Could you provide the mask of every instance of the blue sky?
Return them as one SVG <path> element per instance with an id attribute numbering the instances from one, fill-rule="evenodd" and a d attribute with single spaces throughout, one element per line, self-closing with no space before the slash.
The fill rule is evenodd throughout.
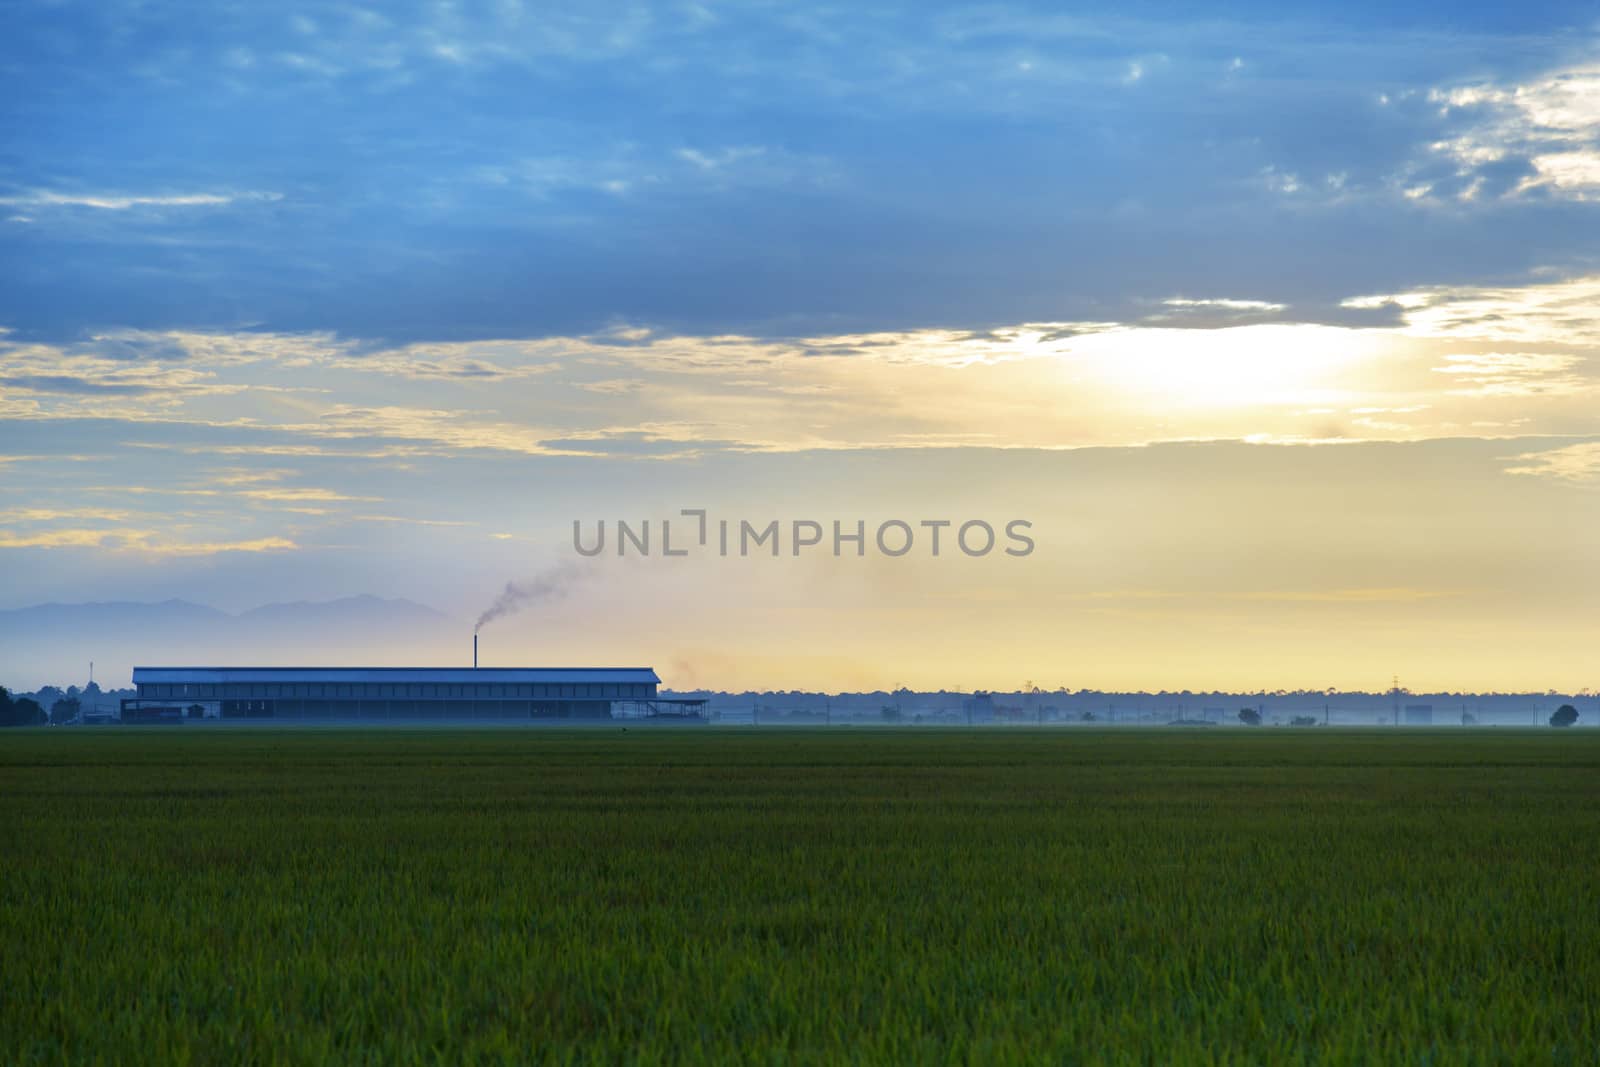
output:
<path id="1" fill-rule="evenodd" d="M 1257 596 L 1253 603 L 1437 604 L 1438 624 L 1486 626 L 1507 605 L 1562 618 L 1551 591 L 1600 581 L 1583 554 L 1479 587 L 1447 575 L 1489 575 L 1517 543 L 1500 529 L 1440 525 L 1448 500 L 1411 515 L 1455 568 L 1413 583 L 1359 535 L 1309 540 L 1289 522 L 1264 549 L 1286 568 L 1218 589 L 1209 563 L 1228 535 L 1208 522 L 1196 557 L 1180 567 L 1073 569 L 1073 553 L 1102 551 L 1067 505 L 1083 478 L 1134 527 L 1155 521 L 1190 460 L 1119 467 L 1118 451 L 1192 448 L 1220 488 L 1256 466 L 1255 448 L 1318 457 L 1394 496 L 1419 500 L 1417 455 L 1435 457 L 1457 491 L 1539 528 L 1597 518 L 1600 254 L 1600 21 L 1591 5 L 1124 4 L 1102 10 L 1002 4 L 592 4 L 538 7 L 508 1 L 482 4 L 7 4 L 0 18 L 0 568 L 6 603 L 177 594 L 236 608 L 288 595 L 408 594 L 470 618 L 504 579 L 551 562 L 574 515 L 668 513 L 701 497 L 798 516 L 874 506 L 1053 513 L 1038 569 L 1024 577 L 981 572 L 918 615 L 947 627 L 1006 591 L 1112 598 L 1145 612 L 1154 597 Z M 749 625 L 721 625 L 750 575 L 707 576 L 705 618 L 680 643 L 713 650 L 729 682 L 804 681 L 834 669 L 740 646 Z M 1048 635 L 984 653 L 966 673 L 1047 675 L 1049 650 L 1083 640 L 1079 661 L 1104 660 L 1091 638 Z M 855 604 L 894 653 L 903 592 Z M 1298 476 L 1269 462 L 1249 511 L 1269 514 Z M 678 659 L 677 644 L 641 631 L 607 659 Z M 1390 672 L 1347 651 L 1329 660 L 1330 683 Z M 1460 658 L 1422 642 L 1409 654 L 1449 685 Z M 801 604 L 811 578 L 796 572 L 764 593 L 777 606 Z M 1000 499 L 928 475 L 928 464 L 1012 490 Z M 1504 676 L 1532 683 L 1555 668 L 1524 649 Z M 1324 498 L 1316 521 L 1333 529 L 1351 509 Z M 667 604 L 679 591 L 665 577 L 641 594 Z M 607 632 L 574 630 L 575 656 Z M 938 683 L 937 662 L 901 673 Z M 1162 646 L 1188 657 L 1180 627 Z M 1185 616 L 1202 627 L 1215 598 Z"/>
<path id="2" fill-rule="evenodd" d="M 1600 238 L 1593 211 L 1542 188 L 1503 202 L 1491 195 L 1527 175 L 1517 155 L 1465 174 L 1433 146 L 1483 127 L 1484 107 L 1442 108 L 1430 94 L 1464 85 L 1518 85 L 1593 55 L 1593 12 L 1582 5 L 1393 8 L 1388 5 L 1119 6 L 1117 14 L 1059 14 L 1053 5 L 582 5 L 544 10 L 505 4 L 211 6 L 99 3 L 7 6 L 0 181 L 13 220 L 0 229 L 0 319 L 21 335 L 65 339 L 115 327 L 316 330 L 393 340 L 577 334 L 622 321 L 702 334 L 736 329 L 762 335 L 1137 316 L 1173 292 L 1290 301 L 1304 316 L 1341 320 L 1337 302 L 1357 292 L 1518 278 L 1535 267 L 1582 267 Z M 1480 203 L 1464 207 L 1450 195 L 1481 177 Z M 145 200 L 115 209 L 71 200 L 111 195 Z M 1413 202 L 1387 193 L 1432 182 L 1432 194 Z"/>

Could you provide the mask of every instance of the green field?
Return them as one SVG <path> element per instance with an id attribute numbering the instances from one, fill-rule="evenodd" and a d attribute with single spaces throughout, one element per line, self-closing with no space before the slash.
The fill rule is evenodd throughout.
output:
<path id="1" fill-rule="evenodd" d="M 1600 731 L 576 730 L 363 732 L 184 728 L 8 731 L 1 736 L 0 1061 L 140 1063 L 490 1061 L 1231 1062 L 1600 1063 Z"/>

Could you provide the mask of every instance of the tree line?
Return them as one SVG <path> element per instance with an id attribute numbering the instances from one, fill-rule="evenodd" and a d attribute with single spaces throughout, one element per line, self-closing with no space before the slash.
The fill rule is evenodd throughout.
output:
<path id="1" fill-rule="evenodd" d="M 27 726 L 44 724 L 48 719 L 42 704 L 30 697 L 13 698 L 10 692 L 0 686 L 0 726 Z"/>

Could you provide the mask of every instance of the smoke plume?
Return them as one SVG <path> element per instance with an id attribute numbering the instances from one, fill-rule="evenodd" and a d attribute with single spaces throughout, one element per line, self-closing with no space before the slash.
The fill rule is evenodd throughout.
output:
<path id="1" fill-rule="evenodd" d="M 525 607 L 545 601 L 562 599 L 570 591 L 571 587 L 583 578 L 586 572 L 574 564 L 568 563 L 546 570 L 531 578 L 509 581 L 489 607 L 482 612 L 475 623 L 474 632 L 478 632 L 486 625 L 500 618 L 517 613 Z"/>

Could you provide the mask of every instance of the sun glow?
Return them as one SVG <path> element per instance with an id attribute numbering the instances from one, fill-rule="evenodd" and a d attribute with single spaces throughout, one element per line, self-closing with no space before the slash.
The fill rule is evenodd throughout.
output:
<path id="1" fill-rule="evenodd" d="M 1205 330 L 1149 328 L 1114 331 L 1076 339 L 1067 347 L 1065 355 L 1085 377 L 1129 401 L 1142 401 L 1168 409 L 1182 410 L 1340 403 L 1370 383 L 1375 364 L 1395 347 L 1392 341 L 1379 333 L 1308 324 L 1271 324 Z"/>

